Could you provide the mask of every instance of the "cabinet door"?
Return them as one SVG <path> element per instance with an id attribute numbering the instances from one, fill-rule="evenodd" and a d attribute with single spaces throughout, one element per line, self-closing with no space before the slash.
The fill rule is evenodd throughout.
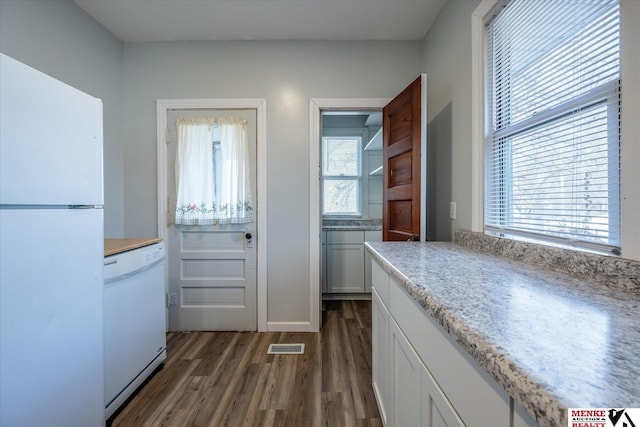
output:
<path id="1" fill-rule="evenodd" d="M 368 293 L 371 292 L 371 288 L 372 272 L 371 268 L 372 260 L 371 256 L 369 252 L 365 250 L 365 286 L 364 290 Z M 365 231 L 365 241 L 370 242 L 378 242 L 382 240 L 381 231 Z"/>
<path id="2" fill-rule="evenodd" d="M 427 369 L 423 365 L 422 376 L 422 419 L 424 427 L 465 427 L 464 423 L 460 418 L 451 404 L 441 390 Z"/>
<path id="3" fill-rule="evenodd" d="M 326 257 L 327 289 L 328 293 L 360 293 L 364 292 L 364 247 L 362 244 L 356 245 L 338 245 L 326 244 Z"/>
<path id="4" fill-rule="evenodd" d="M 538 427 L 539 425 L 531 415 L 526 411 L 522 405 L 515 401 L 512 406 L 513 410 L 513 427 Z"/>
<path id="5" fill-rule="evenodd" d="M 422 365 L 417 355 L 393 319 L 391 318 L 390 323 L 391 353 L 390 358 L 391 374 L 391 400 L 389 426 L 422 426 L 422 398 L 421 394 L 422 382 Z"/>
<path id="6" fill-rule="evenodd" d="M 372 278 L 371 270 L 372 260 L 371 256 L 369 252 L 365 250 L 364 257 L 365 262 L 364 267 L 365 265 L 364 278 L 365 282 L 364 283 L 364 292 L 368 293 L 371 292 L 372 286 L 371 288 Z"/>
<path id="7" fill-rule="evenodd" d="M 322 252 L 321 257 L 321 273 L 322 291 L 323 293 L 328 292 L 327 289 L 327 268 L 326 263 L 327 265 L 326 254 L 326 244 L 323 243 L 321 249 Z"/>
<path id="8" fill-rule="evenodd" d="M 387 414 L 388 416 L 390 393 L 390 367 L 389 363 L 390 349 L 390 314 L 374 288 L 372 291 L 372 383 L 374 391 L 378 404 L 380 415 L 384 425 L 388 425 Z"/>

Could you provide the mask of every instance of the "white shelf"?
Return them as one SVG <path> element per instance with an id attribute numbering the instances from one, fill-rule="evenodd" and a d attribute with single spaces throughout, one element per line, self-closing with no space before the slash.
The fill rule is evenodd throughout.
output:
<path id="1" fill-rule="evenodd" d="M 372 150 L 382 150 L 382 127 L 381 127 L 370 140 L 367 144 L 364 149 L 365 151 Z"/>

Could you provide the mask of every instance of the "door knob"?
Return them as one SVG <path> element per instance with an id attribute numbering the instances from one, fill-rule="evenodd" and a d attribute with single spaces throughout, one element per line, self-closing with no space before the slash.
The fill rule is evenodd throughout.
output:
<path id="1" fill-rule="evenodd" d="M 245 234 L 245 238 L 248 240 L 250 240 L 252 238 L 252 234 L 248 232 Z"/>

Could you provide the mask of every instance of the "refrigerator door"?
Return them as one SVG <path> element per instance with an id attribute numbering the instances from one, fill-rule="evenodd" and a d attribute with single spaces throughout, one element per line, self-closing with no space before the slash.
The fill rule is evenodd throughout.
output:
<path id="1" fill-rule="evenodd" d="M 102 102 L 76 89 L 0 53 L 0 205 L 103 205 L 102 136 Z"/>
<path id="2" fill-rule="evenodd" d="M 103 288 L 103 209 L 5 209 L 0 209 L 0 331 L 0 426 L 105 426 L 104 399 Z"/>

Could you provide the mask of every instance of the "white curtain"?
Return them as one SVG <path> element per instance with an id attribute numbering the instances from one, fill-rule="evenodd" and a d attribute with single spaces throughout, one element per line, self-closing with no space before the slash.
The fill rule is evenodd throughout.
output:
<path id="1" fill-rule="evenodd" d="M 244 118 L 230 117 L 228 118 L 182 118 L 177 120 L 178 138 L 178 146 L 176 158 L 176 180 L 177 198 L 175 223 L 187 225 L 236 224 L 253 222 L 253 206 L 251 196 L 249 156 L 246 123 Z M 218 150 L 214 150 L 214 127 L 219 127 L 220 137 L 220 145 Z M 220 170 L 215 170 L 217 164 Z"/>

